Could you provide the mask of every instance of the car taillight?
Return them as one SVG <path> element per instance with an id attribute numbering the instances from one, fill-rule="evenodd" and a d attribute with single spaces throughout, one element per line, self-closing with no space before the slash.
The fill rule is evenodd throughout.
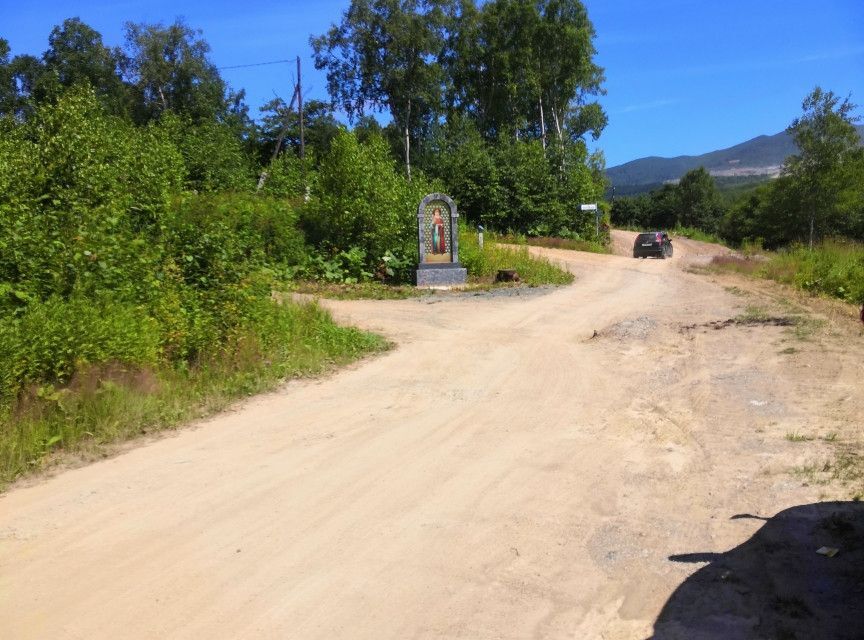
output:
<path id="1" fill-rule="evenodd" d="M 655 241 L 659 244 L 662 244 L 662 234 L 658 233 L 657 232 Z"/>

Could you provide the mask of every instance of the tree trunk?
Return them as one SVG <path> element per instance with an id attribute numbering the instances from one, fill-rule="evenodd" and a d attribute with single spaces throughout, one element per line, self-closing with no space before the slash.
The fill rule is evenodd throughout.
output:
<path id="1" fill-rule="evenodd" d="M 558 112 L 553 105 L 552 110 L 552 115 L 556 130 L 561 159 L 560 169 L 563 173 L 565 167 L 564 148 L 563 135 L 561 123 Z"/>
<path id="2" fill-rule="evenodd" d="M 809 245 L 809 249 L 812 253 L 813 248 L 814 236 L 814 222 L 815 214 L 811 212 L 810 222 Z"/>
<path id="3" fill-rule="evenodd" d="M 410 125 L 411 105 L 411 101 L 409 98 L 407 109 L 407 114 L 405 124 L 405 157 L 407 176 L 409 183 L 411 180 L 410 146 Z"/>
<path id="4" fill-rule="evenodd" d="M 542 145 L 545 153 L 547 143 L 546 136 L 546 131 L 544 113 L 543 107 L 542 94 L 539 97 L 539 109 L 540 117 L 541 135 Z"/>

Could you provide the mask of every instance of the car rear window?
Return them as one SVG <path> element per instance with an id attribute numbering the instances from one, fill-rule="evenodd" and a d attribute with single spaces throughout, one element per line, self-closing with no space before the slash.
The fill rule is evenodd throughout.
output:
<path id="1" fill-rule="evenodd" d="M 655 242 L 657 233 L 643 233 L 638 235 L 638 242 Z"/>

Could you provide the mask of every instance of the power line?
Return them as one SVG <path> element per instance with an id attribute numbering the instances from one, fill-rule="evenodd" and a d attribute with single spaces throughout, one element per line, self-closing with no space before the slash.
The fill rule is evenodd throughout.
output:
<path id="1" fill-rule="evenodd" d="M 247 64 L 230 66 L 218 67 L 217 70 L 225 70 L 245 68 L 278 64 L 290 63 L 294 63 L 297 59 L 290 59 L 280 60 L 264 62 Z"/>

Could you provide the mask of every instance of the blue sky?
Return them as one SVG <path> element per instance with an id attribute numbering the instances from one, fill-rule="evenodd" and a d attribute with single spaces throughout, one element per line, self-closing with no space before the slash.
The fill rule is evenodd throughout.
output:
<path id="1" fill-rule="evenodd" d="M 597 32 L 597 62 L 606 69 L 606 95 L 601 100 L 609 116 L 609 125 L 596 145 L 605 152 L 608 166 L 649 155 L 670 156 L 701 153 L 739 143 L 754 136 L 782 131 L 799 113 L 801 100 L 816 84 L 844 95 L 851 92 L 853 102 L 864 104 L 864 0 L 715 0 L 662 0 L 642 1 L 586 0 L 586 5 Z M 101 32 L 107 45 L 121 45 L 123 22 L 170 22 L 180 15 L 194 28 L 202 29 L 217 66 L 229 66 L 302 56 L 304 64 L 304 85 L 307 97 L 326 98 L 325 78 L 313 68 L 308 36 L 323 33 L 348 5 L 348 0 L 227 2 L 223 0 L 195 1 L 133 0 L 80 2 L 51 0 L 29 3 L 0 0 L 0 36 L 9 40 L 14 53 L 42 54 L 51 28 L 67 17 L 77 16 Z M 252 111 L 275 95 L 290 96 L 294 68 L 289 64 L 222 71 L 225 78 L 234 88 L 245 88 Z"/>

